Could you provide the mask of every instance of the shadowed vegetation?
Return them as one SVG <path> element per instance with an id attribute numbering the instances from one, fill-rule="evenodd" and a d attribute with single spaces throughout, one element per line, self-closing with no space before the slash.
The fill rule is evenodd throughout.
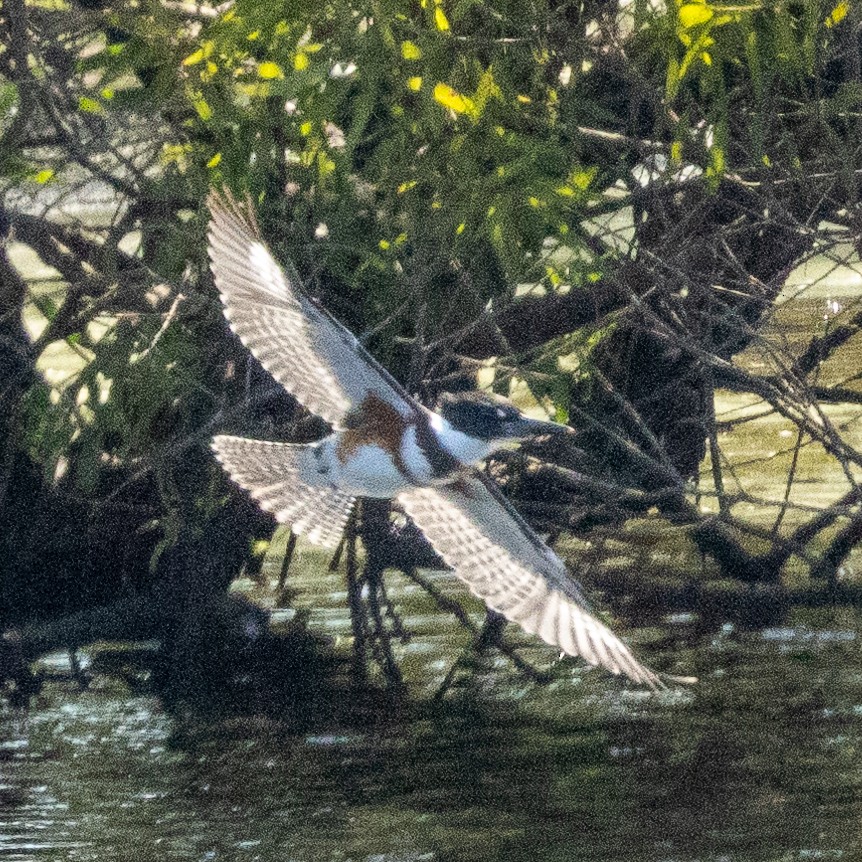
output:
<path id="1" fill-rule="evenodd" d="M 176 646 L 177 667 L 193 662 L 201 616 L 242 568 L 258 572 L 274 524 L 230 486 L 206 449 L 215 431 L 307 442 L 326 430 L 273 384 L 228 332 L 207 270 L 203 199 L 212 184 L 247 192 L 275 252 L 296 266 L 311 293 L 356 333 L 397 378 L 429 405 L 443 391 L 482 385 L 579 429 L 577 437 L 495 457 L 489 469 L 536 527 L 547 532 L 635 615 L 694 608 L 709 618 L 777 619 L 792 603 L 857 602 L 860 588 L 848 562 L 862 532 L 858 419 L 860 307 L 853 281 L 860 227 L 860 14 L 853 4 L 809 1 L 744 5 L 560 3 L 255 3 L 48 3 L 5 0 L 0 11 L 0 175 L 3 181 L 0 264 L 0 548 L 0 625 L 25 631 L 5 647 L 10 669 L 45 648 L 105 637 L 159 637 Z M 379 514 L 359 521 L 345 548 L 357 643 L 392 682 L 401 677 L 389 643 L 405 634 L 397 610 L 386 601 L 384 569 L 397 568 L 417 579 L 432 560 L 408 527 Z M 671 574 L 599 565 L 614 554 L 639 564 L 654 545 L 668 555 L 697 549 L 704 571 Z M 754 422 L 780 436 L 780 446 L 752 445 L 746 429 Z M 787 476 L 782 496 L 761 494 L 763 472 Z M 834 298 L 817 284 L 844 273 Z M 44 628 L 45 619 L 80 614 Z"/>

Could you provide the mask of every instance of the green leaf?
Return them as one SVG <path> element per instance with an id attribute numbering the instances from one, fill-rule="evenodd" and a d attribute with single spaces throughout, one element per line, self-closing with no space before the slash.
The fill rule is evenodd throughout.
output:
<path id="1" fill-rule="evenodd" d="M 270 61 L 259 63 L 257 70 L 258 75 L 261 79 L 268 80 L 285 77 L 283 71 L 277 63 Z"/>
<path id="2" fill-rule="evenodd" d="M 202 49 L 199 49 L 194 52 L 183 59 L 182 64 L 184 66 L 190 66 L 198 64 L 204 60 L 204 54 Z"/>
<path id="3" fill-rule="evenodd" d="M 687 3 L 680 7 L 678 13 L 680 24 L 685 28 L 692 28 L 707 22 L 713 18 L 714 10 L 704 3 Z"/>
<path id="4" fill-rule="evenodd" d="M 16 85 L 8 82 L 0 82 L 0 115 L 6 116 L 12 107 L 18 101 L 18 89 Z"/>
<path id="5" fill-rule="evenodd" d="M 59 305 L 49 296 L 44 295 L 34 297 L 33 301 L 37 308 L 45 317 L 51 323 L 55 318 L 59 309 Z"/>
<path id="6" fill-rule="evenodd" d="M 445 83 L 439 82 L 435 86 L 433 95 L 435 100 L 442 106 L 451 110 L 458 114 L 468 113 L 471 114 L 475 112 L 475 103 L 468 97 L 463 95 Z"/>
<path id="7" fill-rule="evenodd" d="M 215 45 L 213 41 L 207 40 L 202 44 L 201 48 L 197 50 L 183 59 L 182 64 L 184 66 L 190 66 L 195 65 L 210 57 L 214 50 Z"/>
<path id="8" fill-rule="evenodd" d="M 413 42 L 408 40 L 401 43 L 401 54 L 404 59 L 410 61 L 418 61 L 422 56 L 421 48 Z"/>
<path id="9" fill-rule="evenodd" d="M 849 5 L 845 0 L 843 0 L 834 7 L 825 21 L 825 26 L 828 28 L 834 27 L 844 19 L 848 13 L 849 9 Z"/>
<path id="10" fill-rule="evenodd" d="M 205 122 L 209 121 L 212 117 L 212 111 L 205 99 L 201 98 L 193 101 L 193 105 L 199 117 Z"/>
<path id="11" fill-rule="evenodd" d="M 97 114 L 98 113 L 102 113 L 104 109 L 101 103 L 98 101 L 89 97 L 81 96 L 78 101 L 78 108 L 81 112 Z"/>

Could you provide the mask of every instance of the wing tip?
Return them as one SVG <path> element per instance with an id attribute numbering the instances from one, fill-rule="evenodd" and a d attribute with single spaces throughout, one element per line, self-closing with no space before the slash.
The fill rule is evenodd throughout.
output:
<path id="1" fill-rule="evenodd" d="M 227 219 L 234 222 L 252 234 L 255 239 L 263 241 L 252 200 L 248 192 L 246 191 L 244 200 L 240 202 L 227 185 L 221 187 L 211 187 L 207 196 L 206 203 L 211 215 L 210 231 L 213 227 L 213 223 L 223 219 Z"/>

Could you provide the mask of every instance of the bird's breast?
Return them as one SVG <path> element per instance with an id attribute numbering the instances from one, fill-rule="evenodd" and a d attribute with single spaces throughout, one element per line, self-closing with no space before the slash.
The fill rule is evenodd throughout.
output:
<path id="1" fill-rule="evenodd" d="M 364 496 L 393 497 L 410 487 L 423 486 L 449 480 L 466 466 L 441 444 L 439 433 L 432 425 L 435 415 L 419 409 L 407 417 L 373 393 L 369 393 L 358 407 L 346 417 L 346 428 L 333 437 L 332 459 L 330 480 L 343 490 Z"/>
<path id="2" fill-rule="evenodd" d="M 382 444 L 368 442 L 353 448 L 348 458 L 336 457 L 331 476 L 332 482 L 340 489 L 353 495 L 383 498 L 393 498 L 403 491 L 418 484 L 425 484 L 418 475 L 416 481 L 408 474 L 406 466 L 400 452 L 394 452 Z M 412 463 L 411 468 L 422 468 L 420 463 Z"/>

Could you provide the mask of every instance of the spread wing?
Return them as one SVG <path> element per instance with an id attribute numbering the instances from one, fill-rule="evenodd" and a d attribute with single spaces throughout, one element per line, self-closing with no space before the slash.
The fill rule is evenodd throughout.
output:
<path id="1" fill-rule="evenodd" d="M 658 676 L 639 662 L 624 643 L 589 611 L 587 603 L 560 559 L 532 530 L 485 477 L 477 475 L 446 486 L 416 488 L 399 495 L 398 500 L 444 560 L 478 597 L 490 607 L 569 655 L 579 656 L 592 665 L 601 665 L 615 674 L 625 673 L 632 681 L 655 688 L 663 686 Z"/>
<path id="2" fill-rule="evenodd" d="M 313 447 L 307 445 L 255 440 L 225 435 L 219 435 L 213 438 L 211 446 L 217 458 L 234 482 L 247 491 L 265 511 L 271 512 L 279 523 L 289 523 L 293 532 L 322 547 L 335 548 L 341 541 L 355 498 L 319 481 Z"/>
<path id="3" fill-rule="evenodd" d="M 371 391 L 406 416 L 414 409 L 411 400 L 394 380 L 364 349 L 353 335 L 303 294 L 297 277 L 279 266 L 261 239 L 253 218 L 229 195 L 212 191 L 208 202 L 211 214 L 208 233 L 211 267 L 229 325 L 244 344 L 270 374 L 306 407 L 337 428 L 341 427 L 344 416 Z"/>

